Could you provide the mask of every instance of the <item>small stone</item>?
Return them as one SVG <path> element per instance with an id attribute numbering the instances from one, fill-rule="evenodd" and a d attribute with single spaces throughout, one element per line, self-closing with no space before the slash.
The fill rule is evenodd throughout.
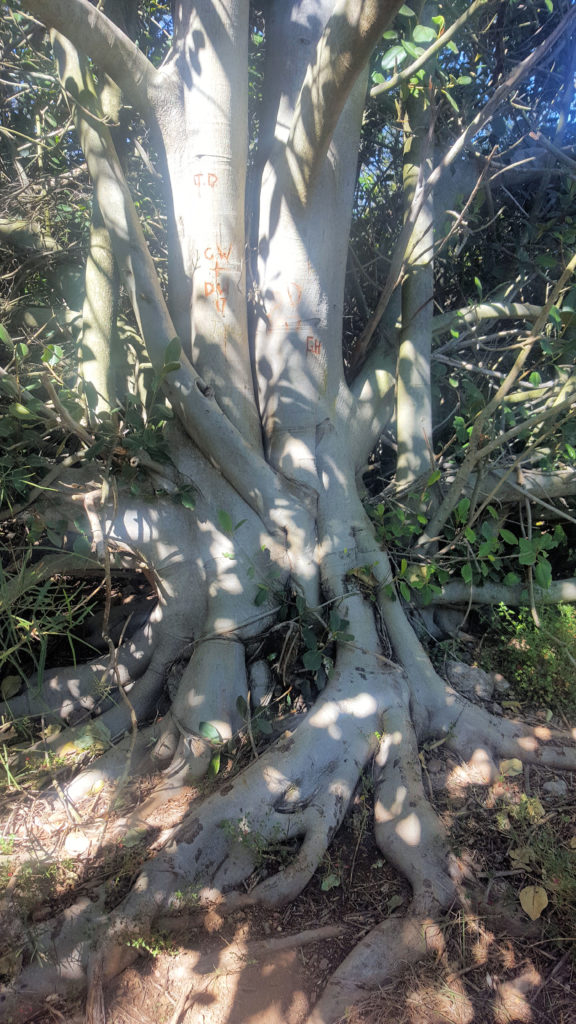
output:
<path id="1" fill-rule="evenodd" d="M 86 852 L 90 845 L 90 838 L 79 830 L 74 830 L 67 834 L 64 844 L 67 853 L 74 856 L 78 856 Z"/>
<path id="2" fill-rule="evenodd" d="M 503 715 L 504 713 L 502 706 L 497 702 L 492 702 L 491 706 L 492 712 L 498 715 Z"/>
<path id="3" fill-rule="evenodd" d="M 562 778 L 556 778 L 544 783 L 542 788 L 545 793 L 551 796 L 562 797 L 566 796 L 567 792 L 567 784 Z"/>
<path id="4" fill-rule="evenodd" d="M 477 666 L 471 666 L 459 661 L 449 661 L 446 666 L 446 674 L 449 681 L 456 689 L 464 695 L 474 697 L 483 700 L 489 700 L 492 696 L 494 689 L 494 682 L 490 675 Z"/>
<path id="5" fill-rule="evenodd" d="M 442 770 L 444 766 L 443 762 L 437 757 L 433 757 L 428 761 L 427 767 L 429 772 L 436 773 Z"/>
<path id="6" fill-rule="evenodd" d="M 499 694 L 505 694 L 510 691 L 511 685 L 507 679 L 499 672 L 494 671 L 488 674 L 493 683 L 495 691 Z"/>

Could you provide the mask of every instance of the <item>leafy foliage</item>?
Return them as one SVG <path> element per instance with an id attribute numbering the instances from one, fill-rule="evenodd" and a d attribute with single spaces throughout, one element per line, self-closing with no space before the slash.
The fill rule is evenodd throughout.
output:
<path id="1" fill-rule="evenodd" d="M 576 647 L 576 609 L 571 605 L 561 604 L 556 607 L 543 608 L 539 612 L 541 623 L 538 629 L 528 609 L 513 610 L 503 605 L 499 607 L 497 616 L 488 629 L 481 656 L 484 667 L 498 670 L 509 679 L 518 698 L 529 706 L 548 709 L 555 713 L 564 711 L 572 715 L 576 712 L 576 661 L 574 654 Z"/>

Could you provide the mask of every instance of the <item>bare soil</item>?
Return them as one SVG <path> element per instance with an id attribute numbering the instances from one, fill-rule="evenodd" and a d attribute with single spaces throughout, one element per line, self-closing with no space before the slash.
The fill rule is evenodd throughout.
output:
<path id="1" fill-rule="evenodd" d="M 300 897 L 282 911 L 244 910 L 224 919 L 216 910 L 198 910 L 196 893 L 182 893 L 183 913 L 169 933 L 157 933 L 142 942 L 135 964 L 110 984 L 105 991 L 106 1022 L 118 1024 L 300 1024 L 331 973 L 363 935 L 384 916 L 404 914 L 411 895 L 405 881 L 384 862 L 372 836 L 372 782 L 367 774 L 359 785 L 350 812 L 322 866 Z M 559 845 L 571 851 L 576 844 L 576 813 L 568 797 L 550 795 L 542 786 L 556 775 L 534 768 L 486 787 L 477 786 L 472 775 L 440 747 L 423 755 L 424 774 L 431 796 L 450 833 L 453 847 L 470 878 L 467 910 L 455 912 L 444 930 L 444 947 L 431 962 L 409 970 L 392 985 L 369 995 L 344 1018 L 351 1024 L 576 1024 L 576 980 L 574 965 L 576 907 L 559 912 L 554 900 L 538 920 L 530 921 L 517 899 L 522 886 L 543 881 L 531 866 L 510 859 L 516 836 L 501 826 L 511 808 L 537 796 Z M 127 891 L 148 851 L 161 848 L 171 826 L 180 821 L 191 803 L 205 796 L 208 785 L 183 791 L 157 808 L 144 831 L 138 828 L 137 809 L 153 785 L 151 778 L 121 796 L 103 790 L 77 807 L 80 823 L 43 811 L 43 799 L 29 791 L 5 796 L 2 834 L 12 855 L 1 857 L 7 893 L 25 924 L 17 926 L 13 916 L 0 967 L 9 972 L 10 955 L 18 960 L 18 927 L 46 918 L 106 881 L 110 906 L 116 905 Z M 83 1007 L 63 1004 L 56 995 L 37 1024 L 83 1021 Z M 291 854 L 280 846 L 269 854 L 263 851 L 255 882 Z M 29 861 L 10 873 L 19 852 L 26 848 Z M 567 772 L 563 777 L 570 790 L 573 781 Z M 553 895 L 555 882 L 544 880 Z"/>

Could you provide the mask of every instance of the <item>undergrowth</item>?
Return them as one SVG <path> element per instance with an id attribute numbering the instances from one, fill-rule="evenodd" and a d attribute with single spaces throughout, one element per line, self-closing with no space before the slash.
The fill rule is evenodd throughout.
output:
<path id="1" fill-rule="evenodd" d="M 528 608 L 513 610 L 502 604 L 489 624 L 479 658 L 482 668 L 500 671 L 509 681 L 518 700 L 530 707 L 547 709 L 554 713 L 576 714 L 576 608 L 566 604 L 539 609 L 540 627 L 536 625 Z"/>

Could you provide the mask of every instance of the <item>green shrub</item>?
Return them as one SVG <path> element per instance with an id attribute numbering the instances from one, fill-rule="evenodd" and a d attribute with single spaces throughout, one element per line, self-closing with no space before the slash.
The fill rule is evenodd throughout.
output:
<path id="1" fill-rule="evenodd" d="M 500 604 L 497 616 L 488 629 L 480 660 L 485 668 L 500 671 L 510 682 L 518 699 L 528 704 L 548 708 L 554 712 L 562 711 L 576 714 L 576 607 L 566 604 L 539 609 L 540 629 L 536 626 L 529 609 L 521 608 L 516 611 Z"/>

